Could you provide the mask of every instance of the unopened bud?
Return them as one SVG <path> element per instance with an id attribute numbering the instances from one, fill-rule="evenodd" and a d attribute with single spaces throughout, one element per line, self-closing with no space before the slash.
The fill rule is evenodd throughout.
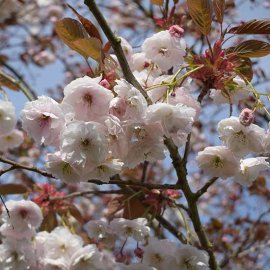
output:
<path id="1" fill-rule="evenodd" d="M 140 248 L 138 247 L 134 250 L 134 254 L 139 258 L 142 258 L 143 256 L 144 251 Z"/>
<path id="2" fill-rule="evenodd" d="M 169 32 L 171 35 L 172 36 L 178 38 L 179 38 L 183 37 L 184 33 L 184 29 L 177 25 L 174 25 L 169 28 Z"/>
<path id="3" fill-rule="evenodd" d="M 254 113 L 253 111 L 247 108 L 243 109 L 239 116 L 239 120 L 242 125 L 247 126 L 251 125 L 253 122 L 255 118 Z"/>
<path id="4" fill-rule="evenodd" d="M 101 80 L 99 84 L 104 87 L 108 89 L 110 88 L 110 82 L 109 84 L 108 80 L 104 79 L 102 80 Z"/>

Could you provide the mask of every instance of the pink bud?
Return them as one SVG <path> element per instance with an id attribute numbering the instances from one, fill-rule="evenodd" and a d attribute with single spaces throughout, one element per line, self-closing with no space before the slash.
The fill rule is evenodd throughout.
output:
<path id="1" fill-rule="evenodd" d="M 254 114 L 255 113 L 251 110 L 247 108 L 246 108 L 244 109 L 243 109 L 239 116 L 240 123 L 245 126 L 247 126 L 251 125 L 251 122 L 252 124 L 255 118 Z"/>
<path id="2" fill-rule="evenodd" d="M 108 80 L 104 79 L 102 80 L 101 80 L 99 84 L 104 87 L 108 89 L 110 89 L 110 82 L 109 84 Z"/>
<path id="3" fill-rule="evenodd" d="M 142 258 L 143 256 L 144 251 L 140 248 L 138 247 L 134 250 L 134 254 L 139 258 Z"/>
<path id="4" fill-rule="evenodd" d="M 174 25 L 169 28 L 169 32 L 171 35 L 172 36 L 177 38 L 181 38 L 184 34 L 184 29 L 177 25 Z"/>

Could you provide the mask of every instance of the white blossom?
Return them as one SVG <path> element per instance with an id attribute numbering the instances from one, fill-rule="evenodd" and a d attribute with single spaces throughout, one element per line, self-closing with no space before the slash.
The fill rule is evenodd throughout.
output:
<path id="1" fill-rule="evenodd" d="M 24 139 L 23 132 L 20 131 L 16 129 L 14 129 L 9 133 L 5 135 L 0 136 L 0 151 L 7 151 L 8 149 L 12 149 L 21 145 Z"/>
<path id="2" fill-rule="evenodd" d="M 24 201 L 26 200 L 17 201 L 9 200 L 6 204 L 7 208 L 9 209 L 9 213 L 10 217 L 8 216 L 7 212 L 4 211 L 2 218 L 5 223 L 0 227 L 0 231 L 3 235 L 14 238 L 20 239 L 25 238 L 29 238 L 35 234 L 35 229 L 39 227 L 43 219 L 41 210 L 38 205 L 31 201 Z"/>
<path id="3" fill-rule="evenodd" d="M 21 113 L 21 116 L 23 129 L 27 131 L 32 138 L 38 143 L 43 143 L 47 145 L 53 145 L 58 146 L 59 142 L 59 136 L 65 123 L 65 117 L 60 105 L 56 101 L 49 97 L 41 96 L 37 100 L 26 103 L 24 108 Z"/>
<path id="4" fill-rule="evenodd" d="M 202 151 L 199 152 L 196 159 L 200 168 L 204 171 L 204 173 L 210 176 L 215 177 L 220 177 L 224 179 L 233 176 L 237 173 L 239 166 L 239 161 L 234 155 L 227 147 L 223 146 L 214 146 L 212 147 L 207 147 Z"/>
<path id="5" fill-rule="evenodd" d="M 145 218 L 139 218 L 131 220 L 126 219 L 122 218 L 116 218 L 111 221 L 111 222 L 109 226 L 112 232 L 113 232 L 119 236 L 127 237 L 131 237 L 136 240 L 139 241 L 144 241 L 149 235 L 150 229 L 147 225 L 146 227 L 147 221 Z"/>
<path id="6" fill-rule="evenodd" d="M 153 239 L 150 242 L 144 249 L 143 264 L 154 267 L 158 270 L 168 269 L 173 270 L 179 270 L 178 266 L 177 265 L 177 259 L 176 255 L 177 247 L 174 242 L 171 241 L 166 239 L 161 240 Z"/>
<path id="7" fill-rule="evenodd" d="M 92 120 L 96 121 L 99 117 L 107 115 L 109 111 L 109 104 L 113 97 L 112 92 L 99 84 L 101 77 L 93 78 L 88 77 L 87 75 L 82 78 L 76 79 L 67 85 L 64 90 L 64 96 L 63 103 L 69 104 L 73 109 L 75 113 L 75 118 L 78 120 L 90 121 Z"/>
<path id="8" fill-rule="evenodd" d="M 184 60 L 183 58 L 186 53 L 186 41 L 182 38 L 178 38 L 174 37 L 170 34 L 168 30 L 166 31 L 161 31 L 148 38 L 143 42 L 142 46 L 142 50 L 145 54 L 147 58 L 148 58 L 158 65 L 163 71 L 166 71 L 172 67 L 182 64 Z"/>
<path id="9" fill-rule="evenodd" d="M 233 117 L 232 117 L 221 120 L 218 124 L 217 130 L 220 136 L 220 138 L 228 148 L 232 151 L 238 156 L 243 156 L 251 152 L 260 153 L 258 152 L 263 152 L 263 144 L 265 136 L 265 131 L 260 127 L 254 124 L 248 125 L 250 126 L 245 126 L 241 124 L 238 117 Z"/>
<path id="10" fill-rule="evenodd" d="M 198 249 L 197 248 L 190 245 L 183 245 L 178 249 L 177 253 L 178 269 L 185 270 L 201 270 L 208 269 L 208 262 L 209 258 L 206 252 Z"/>
<path id="11" fill-rule="evenodd" d="M 46 166 L 47 170 L 55 176 L 68 184 L 72 183 L 76 183 L 80 181 L 81 177 L 75 169 L 66 161 L 63 158 L 60 151 L 59 151 L 52 154 L 48 154 L 46 158 Z"/>
<path id="12" fill-rule="evenodd" d="M 94 122 L 87 122 L 73 121 L 66 127 L 62 135 L 61 148 L 61 152 L 64 156 L 64 160 L 71 164 L 72 166 L 76 166 L 86 173 L 94 169 L 98 165 L 105 161 L 108 153 L 108 142 L 105 131 L 105 127 L 98 123 Z"/>
<path id="13" fill-rule="evenodd" d="M 240 184 L 244 186 L 248 186 L 251 185 L 254 180 L 258 177 L 261 172 L 269 168 L 269 162 L 265 161 L 269 158 L 267 157 L 258 157 L 254 158 L 249 158 L 241 160 L 240 164 L 240 168 L 239 172 L 235 175 L 234 180 Z"/>
<path id="14" fill-rule="evenodd" d="M 12 103 L 7 101 L 0 100 L 0 136 L 8 134 L 14 129 L 16 124 L 16 120 L 15 109 Z"/>
<path id="15" fill-rule="evenodd" d="M 181 104 L 174 105 L 162 103 L 155 103 L 157 104 L 150 105 L 147 110 L 146 120 L 148 123 L 159 122 L 162 126 L 164 131 L 164 135 L 168 137 L 172 137 L 175 143 L 179 146 L 185 142 L 185 138 L 191 130 L 194 118 L 196 113 L 194 109 Z"/>

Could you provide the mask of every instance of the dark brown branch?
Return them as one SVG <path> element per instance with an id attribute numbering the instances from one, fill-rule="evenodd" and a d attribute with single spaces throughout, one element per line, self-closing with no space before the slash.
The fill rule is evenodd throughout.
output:
<path id="1" fill-rule="evenodd" d="M 197 200 L 199 198 L 203 195 L 203 194 L 207 192 L 209 187 L 211 186 L 217 181 L 218 177 L 214 177 L 212 178 L 206 182 L 206 183 L 202 188 L 197 191 L 195 195 Z"/>
<path id="2" fill-rule="evenodd" d="M 123 190 L 109 190 L 105 191 L 97 190 L 94 191 L 92 190 L 90 191 L 76 192 L 69 194 L 65 196 L 55 197 L 50 197 L 49 200 L 52 201 L 61 200 L 72 199 L 76 197 L 81 197 L 89 195 L 104 195 L 121 194 L 127 194 L 127 192 Z"/>
<path id="3" fill-rule="evenodd" d="M 9 170 L 22 169 L 30 171 L 35 172 L 46 177 L 53 178 L 55 178 L 52 174 L 48 173 L 45 171 L 39 169 L 35 167 L 27 166 L 22 164 L 16 163 L 17 162 L 5 158 L 1 156 L 0 157 L 0 162 L 5 163 L 13 166 L 7 170 Z"/>
<path id="4" fill-rule="evenodd" d="M 187 240 L 185 236 L 176 228 L 163 217 L 161 216 L 156 216 L 156 220 L 166 229 L 179 240 L 183 243 L 186 244 L 187 244 Z"/>

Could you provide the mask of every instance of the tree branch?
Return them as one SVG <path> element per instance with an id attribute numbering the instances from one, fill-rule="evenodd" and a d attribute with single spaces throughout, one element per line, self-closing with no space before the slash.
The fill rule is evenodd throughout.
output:
<path id="1" fill-rule="evenodd" d="M 206 182 L 204 186 L 196 192 L 195 197 L 196 195 L 196 200 L 200 198 L 203 194 L 207 192 L 209 187 L 213 185 L 218 179 L 218 177 L 214 177 L 212 178 Z"/>
<path id="2" fill-rule="evenodd" d="M 84 2 L 96 19 L 103 31 L 106 36 L 110 42 L 113 49 L 120 65 L 124 76 L 126 80 L 136 88 L 139 90 L 146 100 L 148 104 L 152 104 L 151 100 L 134 76 L 131 70 L 124 54 L 123 50 L 121 46 L 121 39 L 114 34 L 109 26 L 106 21 L 102 13 L 101 13 L 94 0 L 85 0 Z"/>

